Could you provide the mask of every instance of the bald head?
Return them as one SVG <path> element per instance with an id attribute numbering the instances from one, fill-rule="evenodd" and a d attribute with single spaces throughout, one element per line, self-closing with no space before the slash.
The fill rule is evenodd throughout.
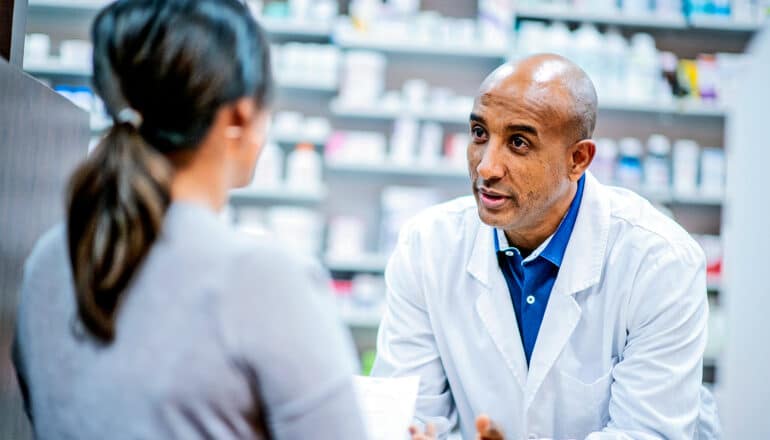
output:
<path id="1" fill-rule="evenodd" d="M 563 117 L 564 129 L 574 137 L 574 141 L 591 138 L 595 127 L 597 108 L 597 97 L 593 83 L 582 69 L 564 57 L 552 54 L 538 54 L 513 62 L 504 64 L 491 73 L 483 82 L 479 91 L 479 97 L 494 96 L 500 99 L 508 98 L 512 100 L 524 98 L 550 107 L 553 112 Z"/>

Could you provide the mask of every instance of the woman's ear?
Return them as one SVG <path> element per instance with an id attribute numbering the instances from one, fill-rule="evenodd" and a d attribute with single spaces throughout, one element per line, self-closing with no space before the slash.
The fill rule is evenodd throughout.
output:
<path id="1" fill-rule="evenodd" d="M 224 131 L 226 138 L 232 141 L 230 145 L 240 147 L 256 145 L 260 146 L 265 142 L 269 125 L 269 111 L 258 108 L 253 99 L 247 98 L 241 98 L 228 107 L 227 125 Z"/>
<path id="2" fill-rule="evenodd" d="M 234 122 L 239 125 L 245 127 L 250 124 L 256 115 L 257 110 L 254 99 L 248 97 L 244 97 L 237 100 L 234 104 L 234 113 L 233 111 Z"/>

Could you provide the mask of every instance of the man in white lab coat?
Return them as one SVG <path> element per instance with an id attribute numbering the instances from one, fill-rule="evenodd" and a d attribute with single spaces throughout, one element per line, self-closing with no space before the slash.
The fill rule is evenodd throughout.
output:
<path id="1" fill-rule="evenodd" d="M 418 423 L 433 426 L 428 433 L 416 428 L 413 439 L 444 437 L 458 423 L 464 439 L 475 437 L 474 417 L 482 413 L 498 424 L 507 439 L 540 438 L 567 439 L 685 439 L 717 437 L 716 414 L 709 394 L 702 389 L 702 364 L 708 311 L 704 254 L 687 232 L 633 192 L 602 185 L 587 171 L 597 148 L 591 138 L 595 124 L 597 100 L 593 84 L 580 68 L 556 55 L 538 55 L 499 68 L 483 82 L 470 117 L 469 166 L 473 195 L 428 209 L 405 226 L 387 268 L 388 306 L 379 331 L 374 376 L 421 376 L 416 415 Z"/>

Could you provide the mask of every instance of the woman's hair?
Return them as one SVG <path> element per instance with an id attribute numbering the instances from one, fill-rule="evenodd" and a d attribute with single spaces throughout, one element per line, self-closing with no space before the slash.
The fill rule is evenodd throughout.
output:
<path id="1" fill-rule="evenodd" d="M 170 186 L 173 169 L 165 154 L 195 149 L 209 130 L 219 108 L 244 97 L 253 97 L 260 108 L 266 105 L 272 90 L 268 41 L 245 5 L 236 0 L 118 0 L 99 13 L 92 26 L 94 85 L 115 123 L 92 154 L 75 172 L 69 184 L 67 234 L 79 315 L 86 328 L 102 341 L 114 339 L 116 316 L 123 292 L 159 234 L 165 213 L 170 203 Z"/>

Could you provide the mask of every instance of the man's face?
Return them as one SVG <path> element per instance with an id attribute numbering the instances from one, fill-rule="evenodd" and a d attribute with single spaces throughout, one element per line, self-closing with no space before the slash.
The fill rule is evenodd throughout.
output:
<path id="1" fill-rule="evenodd" d="M 576 141 L 569 122 L 569 96 L 560 90 L 532 83 L 525 78 L 491 86 L 476 98 L 470 120 L 470 142 L 467 152 L 470 174 L 481 220 L 488 225 L 508 230 L 526 230 L 534 228 L 546 218 L 556 204 L 569 190 L 570 145 Z"/>

